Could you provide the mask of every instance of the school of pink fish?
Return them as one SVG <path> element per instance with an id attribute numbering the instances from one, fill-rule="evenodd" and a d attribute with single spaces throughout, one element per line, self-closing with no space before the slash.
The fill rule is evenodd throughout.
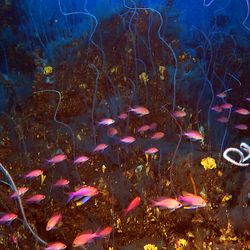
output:
<path id="1" fill-rule="evenodd" d="M 150 201 L 152 208 L 157 207 L 161 209 L 167 209 L 172 212 L 178 209 L 192 209 L 203 208 L 208 205 L 208 201 L 201 196 L 190 193 L 184 192 L 176 198 L 166 197 L 159 197 Z M 108 137 L 112 138 L 117 137 L 120 145 L 128 146 L 136 142 L 137 138 L 133 135 L 119 135 L 119 131 L 115 126 L 117 121 L 112 118 L 102 118 L 97 124 L 97 126 L 102 126 L 106 129 Z M 112 227 L 108 226 L 101 229 L 97 229 L 95 232 L 90 230 L 77 235 L 72 243 L 73 247 L 83 247 L 87 244 L 97 239 L 108 237 L 113 231 Z M 90 186 L 81 186 L 76 189 L 68 193 L 67 203 L 80 200 L 84 205 L 90 198 L 101 195 L 99 191 L 96 187 Z M 144 124 L 134 130 L 135 132 L 142 135 L 147 133 L 149 139 L 153 141 L 161 140 L 166 134 L 161 131 L 153 131 L 158 127 L 155 122 L 150 124 Z M 129 107 L 129 111 L 118 114 L 118 119 L 122 121 L 127 119 L 130 112 L 139 117 L 143 117 L 150 114 L 149 110 L 145 107 L 141 106 Z M 63 213 L 59 212 L 51 215 L 46 224 L 45 231 L 51 231 L 56 230 L 64 219 Z M 140 195 L 131 200 L 123 211 L 123 215 L 126 216 L 136 209 L 141 204 L 142 200 Z M 197 130 L 188 130 L 181 135 L 193 141 L 204 141 L 204 134 Z M 53 156 L 46 161 L 46 165 L 56 165 L 69 160 L 68 155 L 61 153 Z M 42 194 L 33 194 L 22 200 L 27 204 L 38 204 L 49 198 Z M 23 179 L 30 180 L 43 176 L 45 170 L 39 169 L 35 169 L 23 175 Z M 0 224 L 10 223 L 18 218 L 17 214 L 10 212 L 0 215 Z M 83 154 L 78 156 L 72 161 L 72 165 L 84 167 L 85 163 L 90 160 L 90 156 Z M 45 250 L 59 250 L 67 247 L 63 242 L 56 241 L 48 243 Z M 224 102 L 220 105 L 213 106 L 212 110 L 218 113 L 234 108 L 232 104 Z M 101 142 L 92 148 L 92 154 L 101 153 L 110 147 L 107 143 Z M 31 191 L 29 187 L 18 187 L 18 193 L 14 192 L 9 196 L 15 200 L 18 195 L 22 197 L 26 196 L 26 193 Z M 63 177 L 54 181 L 53 188 L 63 188 L 71 182 Z M 145 155 L 150 155 L 159 153 L 160 149 L 154 146 L 150 146 L 143 151 Z M 183 109 L 174 111 L 172 114 L 176 119 L 182 119 L 188 115 Z M 235 113 L 242 116 L 248 116 L 250 113 L 246 108 L 239 107 L 234 109 Z M 228 123 L 229 117 L 222 115 L 215 119 L 222 123 Z M 243 123 L 239 123 L 233 126 L 240 130 L 247 130 L 248 126 Z M 216 95 L 220 100 L 224 100 L 227 95 L 224 91 Z M 247 97 L 246 101 L 250 101 Z M 144 205 L 147 203 L 144 200 Z"/>

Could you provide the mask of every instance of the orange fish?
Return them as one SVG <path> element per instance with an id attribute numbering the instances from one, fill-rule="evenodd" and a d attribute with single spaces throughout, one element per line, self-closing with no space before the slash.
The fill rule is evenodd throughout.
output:
<path id="1" fill-rule="evenodd" d="M 150 147 L 152 148 L 149 148 L 143 152 L 146 154 L 154 154 L 158 152 L 159 150 L 155 147 Z"/>
<path id="2" fill-rule="evenodd" d="M 158 206 L 160 206 L 158 207 L 165 209 L 163 208 L 171 209 L 171 211 L 173 211 L 177 209 L 182 207 L 182 204 L 176 199 L 166 197 L 162 197 L 160 198 L 156 201 L 152 200 L 153 206 L 153 207 Z"/>
<path id="3" fill-rule="evenodd" d="M 186 116 L 187 115 L 185 111 L 183 110 L 179 110 L 181 111 L 175 111 L 173 114 L 174 117 L 178 118 L 182 118 Z"/>
<path id="4" fill-rule="evenodd" d="M 29 179 L 37 177 L 43 174 L 44 171 L 39 169 L 35 169 L 37 170 L 34 170 L 30 172 L 23 177 L 28 178 L 29 178 Z"/>
<path id="5" fill-rule="evenodd" d="M 204 136 L 198 131 L 191 130 L 186 132 L 183 134 L 192 140 L 202 140 L 200 141 L 204 140 Z"/>
<path id="6" fill-rule="evenodd" d="M 118 130 L 116 128 L 110 127 L 109 129 L 108 127 L 107 134 L 108 137 L 113 137 L 118 134 Z"/>
<path id="7" fill-rule="evenodd" d="M 244 108 L 239 108 L 234 111 L 237 113 L 243 115 L 249 115 L 250 114 L 249 110 L 248 110 Z"/>
<path id="8" fill-rule="evenodd" d="M 98 144 L 93 150 L 93 152 L 98 152 L 103 151 L 109 146 L 107 144 L 103 143 L 102 144 Z"/>
<path id="9" fill-rule="evenodd" d="M 46 231 L 49 231 L 55 228 L 56 225 L 60 222 L 62 218 L 62 214 L 60 213 L 56 213 L 58 214 L 54 214 L 48 221 L 46 227 Z"/>
<path id="10" fill-rule="evenodd" d="M 205 207 L 207 206 L 207 201 L 206 201 L 200 196 L 186 192 L 183 192 L 183 195 L 178 197 L 178 200 L 183 203 L 185 204 L 185 207 L 183 208 L 189 209 Z"/>
<path id="11" fill-rule="evenodd" d="M 2 223 L 11 222 L 17 218 L 17 215 L 13 213 L 7 213 L 3 215 L 0 219 L 0 223 Z"/>
<path id="12" fill-rule="evenodd" d="M 131 136 L 127 136 L 120 139 L 120 141 L 124 143 L 129 144 L 133 143 L 135 140 L 135 138 Z"/>
<path id="13" fill-rule="evenodd" d="M 155 132 L 151 137 L 151 139 L 156 140 L 162 139 L 165 135 L 163 132 Z"/>
<path id="14" fill-rule="evenodd" d="M 137 207 L 138 207 L 141 201 L 141 198 L 139 197 L 137 197 L 133 199 L 126 209 L 124 209 L 124 215 L 126 215 Z"/>
<path id="15" fill-rule="evenodd" d="M 54 184 L 54 186 L 60 187 L 61 186 L 65 186 L 69 184 L 69 180 L 65 179 L 58 179 Z"/>
<path id="16" fill-rule="evenodd" d="M 45 195 L 41 194 L 38 194 L 31 196 L 25 200 L 27 204 L 28 203 L 34 203 L 38 204 L 39 203 L 43 200 L 45 199 Z"/>
<path id="17" fill-rule="evenodd" d="M 73 243 L 73 247 L 78 247 L 83 246 L 88 243 L 92 242 L 94 238 L 95 239 L 98 235 L 97 232 L 93 233 L 92 231 L 87 231 L 89 232 L 85 232 L 80 234 L 74 239 Z"/>
<path id="18" fill-rule="evenodd" d="M 49 245 L 44 249 L 47 250 L 62 250 L 66 248 L 67 246 L 64 244 L 60 242 L 52 242 L 47 244 Z"/>
<path id="19" fill-rule="evenodd" d="M 18 192 L 19 197 L 20 196 L 22 196 L 30 189 L 28 187 L 19 187 L 21 188 L 17 188 Z M 17 192 L 14 192 L 11 196 L 11 198 L 16 198 L 17 196 Z"/>
<path id="20" fill-rule="evenodd" d="M 99 122 L 97 123 L 100 125 L 108 126 L 114 123 L 116 122 L 112 119 L 110 118 L 104 118 Z"/>
<path id="21" fill-rule="evenodd" d="M 109 227 L 106 227 L 97 232 L 98 237 L 105 237 L 109 235 L 112 231 L 112 227 L 108 226 Z"/>
<path id="22" fill-rule="evenodd" d="M 143 116 L 149 114 L 149 110 L 145 107 L 141 106 L 137 106 L 134 108 L 129 108 L 129 112 L 133 112 L 138 115 L 141 116 Z"/>
<path id="23" fill-rule="evenodd" d="M 58 154 L 56 155 L 51 158 L 47 160 L 47 164 L 48 163 L 54 164 L 59 163 L 67 159 L 67 156 L 64 154 Z"/>

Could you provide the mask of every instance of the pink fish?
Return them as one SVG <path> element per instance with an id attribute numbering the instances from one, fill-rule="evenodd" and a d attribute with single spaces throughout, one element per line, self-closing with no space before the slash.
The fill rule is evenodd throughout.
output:
<path id="1" fill-rule="evenodd" d="M 174 117 L 178 118 L 182 118 L 186 116 L 187 115 L 185 111 L 183 110 L 179 110 L 181 111 L 175 111 L 173 114 Z"/>
<path id="2" fill-rule="evenodd" d="M 84 163 L 89 160 L 89 157 L 88 157 L 84 155 L 78 157 L 74 160 L 73 164 L 80 164 Z"/>
<path id="3" fill-rule="evenodd" d="M 129 144 L 133 143 L 135 140 L 135 138 L 131 136 L 127 136 L 120 139 L 120 141 L 124 143 Z"/>
<path id="4" fill-rule="evenodd" d="M 225 103 L 221 105 L 221 108 L 226 109 L 230 109 L 234 106 L 233 105 L 229 103 Z"/>
<path id="5" fill-rule="evenodd" d="M 60 242 L 52 242 L 47 244 L 49 245 L 44 249 L 47 250 L 62 250 L 66 248 L 67 246 L 64 244 Z"/>
<path id="6" fill-rule="evenodd" d="M 161 139 L 166 135 L 162 132 L 155 132 L 151 137 L 151 139 L 157 140 Z"/>
<path id="7" fill-rule="evenodd" d="M 27 203 L 31 203 L 29 204 L 34 203 L 35 203 L 37 204 L 41 202 L 41 201 L 45 199 L 45 195 L 41 194 L 37 194 L 32 196 L 31 196 L 25 200 L 26 202 Z"/>
<path id="8" fill-rule="evenodd" d="M 239 108 L 234 111 L 237 113 L 243 115 L 249 115 L 250 114 L 249 110 L 248 110 L 244 108 Z"/>
<path id="9" fill-rule="evenodd" d="M 98 237 L 105 237 L 109 235 L 110 235 L 110 234 L 112 231 L 113 230 L 112 227 L 108 226 L 109 227 L 106 227 L 102 229 L 97 232 Z"/>
<path id="10" fill-rule="evenodd" d="M 97 123 L 100 125 L 108 126 L 116 122 L 112 119 L 110 118 L 105 118 L 103 119 L 99 122 Z"/>
<path id="11" fill-rule="evenodd" d="M 83 246 L 88 243 L 92 242 L 97 236 L 98 238 L 98 236 L 97 232 L 87 231 L 89 232 L 85 232 L 80 234 L 74 239 L 73 243 L 73 247 L 78 247 Z"/>
<path id="12" fill-rule="evenodd" d="M 211 108 L 211 110 L 212 110 L 219 113 L 223 111 L 223 108 L 221 106 L 217 105 Z"/>
<path id="13" fill-rule="evenodd" d="M 69 180 L 65 179 L 58 179 L 54 184 L 54 186 L 58 186 L 57 187 L 61 186 L 65 186 L 69 184 Z"/>
<path id="14" fill-rule="evenodd" d="M 64 154 L 58 154 L 56 155 L 46 161 L 49 163 L 54 164 L 59 163 L 67 159 L 67 156 Z"/>
<path id="15" fill-rule="evenodd" d="M 120 113 L 122 114 L 118 115 L 118 118 L 122 120 L 124 120 L 128 117 L 127 113 Z"/>
<path id="16" fill-rule="evenodd" d="M 139 133 L 148 131 L 150 128 L 150 126 L 148 125 L 143 125 L 137 129 L 137 133 L 138 131 Z"/>
<path id="17" fill-rule="evenodd" d="M 60 213 L 56 213 L 58 214 L 54 214 L 48 221 L 46 227 L 46 231 L 49 231 L 55 228 L 56 225 L 60 222 L 62 218 L 62 214 Z"/>
<path id="18" fill-rule="evenodd" d="M 204 137 L 199 131 L 191 130 L 186 132 L 183 134 L 189 138 L 189 139 L 197 141 L 195 140 L 202 140 L 200 141 L 204 140 Z"/>
<path id="19" fill-rule="evenodd" d="M 176 209 L 180 208 L 182 207 L 182 203 L 181 203 L 176 199 L 166 197 L 162 197 L 160 198 L 156 201 L 152 200 L 152 206 L 155 207 L 157 206 L 163 209 L 165 208 L 170 209 L 173 211 Z"/>
<path id="20" fill-rule="evenodd" d="M 186 192 L 183 192 L 183 195 L 178 197 L 178 200 L 183 203 L 184 203 L 186 209 L 198 208 L 202 207 L 206 207 L 207 205 L 207 201 L 206 201 L 200 196 Z"/>
<path id="21" fill-rule="evenodd" d="M 44 171 L 39 169 L 35 170 L 34 170 L 25 175 L 24 177 L 27 178 L 31 179 L 39 176 L 43 174 Z"/>
<path id="22" fill-rule="evenodd" d="M 0 219 L 0 223 L 8 223 L 6 222 L 10 223 L 11 222 L 17 218 L 17 214 L 11 213 L 5 213 Z"/>
<path id="23" fill-rule="evenodd" d="M 74 192 L 70 192 L 69 195 L 68 201 L 66 202 L 70 202 L 72 199 L 76 198 L 78 200 L 82 198 L 83 197 L 91 197 L 95 196 L 99 193 L 97 189 L 95 187 L 87 186 L 85 187 L 79 188 L 78 190 Z"/>
<path id="24" fill-rule="evenodd" d="M 222 116 L 216 119 L 216 120 L 221 123 L 228 123 L 229 119 L 228 117 Z"/>
<path id="25" fill-rule="evenodd" d="M 245 124 L 238 124 L 233 127 L 240 130 L 247 130 L 248 128 L 249 127 Z"/>
<path id="26" fill-rule="evenodd" d="M 225 98 L 226 97 L 226 93 L 224 92 L 222 92 L 216 95 L 216 96 L 220 98 Z"/>
<path id="27" fill-rule="evenodd" d="M 109 146 L 107 144 L 103 143 L 102 144 L 98 144 L 93 150 L 93 152 L 98 152 L 103 151 Z"/>
<path id="28" fill-rule="evenodd" d="M 159 150 L 155 147 L 150 147 L 152 148 L 149 148 L 143 152 L 145 152 L 145 154 L 154 154 L 158 152 Z"/>
<path id="29" fill-rule="evenodd" d="M 19 196 L 23 196 L 29 189 L 28 187 L 19 187 L 21 188 L 17 188 Z M 17 196 L 17 192 L 14 192 L 11 196 L 11 198 L 16 198 Z"/>
<path id="30" fill-rule="evenodd" d="M 133 112 L 138 115 L 141 116 L 143 116 L 149 114 L 149 110 L 145 107 L 141 106 L 136 106 L 135 108 L 131 108 L 130 107 L 129 112 Z"/>
<path id="31" fill-rule="evenodd" d="M 124 215 L 126 215 L 137 207 L 138 207 L 141 201 L 141 198 L 139 197 L 137 197 L 133 199 L 130 203 L 126 209 L 124 209 Z"/>
<path id="32" fill-rule="evenodd" d="M 118 134 L 118 130 L 115 128 L 110 127 L 109 129 L 108 127 L 107 134 L 108 137 L 113 137 Z"/>

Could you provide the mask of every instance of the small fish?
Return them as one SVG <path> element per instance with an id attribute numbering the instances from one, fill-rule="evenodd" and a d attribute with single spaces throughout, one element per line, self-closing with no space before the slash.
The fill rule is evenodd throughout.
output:
<path id="1" fill-rule="evenodd" d="M 31 196 L 25 200 L 26 202 L 27 203 L 31 203 L 29 204 L 34 203 L 35 203 L 37 204 L 41 202 L 41 201 L 45 199 L 45 195 L 41 194 L 37 194 L 32 196 Z"/>
<path id="2" fill-rule="evenodd" d="M 249 110 L 248 110 L 244 108 L 239 108 L 234 111 L 237 113 L 243 115 L 249 115 L 250 114 Z"/>
<path id="3" fill-rule="evenodd" d="M 186 116 L 187 115 L 185 111 L 184 110 L 181 110 L 173 112 L 173 116 L 177 118 L 182 118 Z"/>
<path id="4" fill-rule="evenodd" d="M 151 139 L 156 140 L 162 139 L 165 135 L 164 133 L 159 131 L 160 132 L 155 132 L 151 137 Z"/>
<path id="5" fill-rule="evenodd" d="M 5 213 L 0 219 L 0 223 L 9 223 L 16 219 L 17 218 L 17 214 L 11 213 Z"/>
<path id="6" fill-rule="evenodd" d="M 137 133 L 138 131 L 139 133 L 148 131 L 150 128 L 150 126 L 148 125 L 143 125 L 137 129 Z"/>
<path id="7" fill-rule="evenodd" d="M 238 124 L 233 127 L 240 130 L 247 130 L 248 128 L 249 127 L 245 124 Z"/>
<path id="8" fill-rule="evenodd" d="M 130 203 L 126 209 L 124 209 L 124 215 L 126 215 L 137 207 L 138 207 L 141 201 L 141 198 L 139 197 L 137 197 L 133 199 Z"/>
<path id="9" fill-rule="evenodd" d="M 69 184 L 69 180 L 65 179 L 58 179 L 54 184 L 54 186 L 60 187 L 61 186 L 65 186 Z"/>
<path id="10" fill-rule="evenodd" d="M 87 186 L 85 187 L 79 188 L 78 190 L 74 192 L 70 192 L 69 195 L 68 201 L 66 202 L 70 202 L 70 201 L 75 198 L 80 199 L 83 197 L 91 197 L 95 196 L 99 193 L 97 189 L 95 187 Z"/>
<path id="11" fill-rule="evenodd" d="M 37 177 L 43 174 L 44 171 L 39 169 L 35 170 L 34 170 L 25 175 L 24 177 L 30 179 Z"/>
<path id="12" fill-rule="evenodd" d="M 62 218 L 62 214 L 60 213 L 56 213 L 58 214 L 54 214 L 48 221 L 46 227 L 46 231 L 49 231 L 55 228 L 56 225 L 60 222 Z"/>
<path id="13" fill-rule="evenodd" d="M 216 96 L 220 98 L 225 98 L 226 97 L 226 93 L 224 92 L 222 92 L 216 95 Z"/>
<path id="14" fill-rule="evenodd" d="M 97 232 L 98 237 L 105 237 L 109 235 L 110 235 L 110 234 L 112 231 L 113 230 L 112 227 L 108 226 L 109 227 L 106 227 L 102 229 Z"/>
<path id="15" fill-rule="evenodd" d="M 182 203 L 181 203 L 176 199 L 166 197 L 162 197 L 157 200 L 156 201 L 152 200 L 152 206 L 155 207 L 157 206 L 163 209 L 165 208 L 167 209 L 171 209 L 173 212 L 176 208 L 177 209 L 182 207 Z"/>
<path id="16" fill-rule="evenodd" d="M 146 154 L 154 154 L 158 152 L 159 150 L 155 147 L 150 147 L 152 148 L 149 148 L 143 152 Z"/>
<path id="17" fill-rule="evenodd" d="M 88 243 L 92 242 L 97 236 L 98 238 L 98 236 L 97 232 L 87 231 L 89 232 L 85 232 L 80 234 L 74 239 L 73 243 L 73 247 L 78 247 L 83 246 Z"/>
<path id="18" fill-rule="evenodd" d="M 73 164 L 80 164 L 84 163 L 89 160 L 89 157 L 88 157 L 84 155 L 78 157 L 74 160 Z"/>
<path id="19" fill-rule="evenodd" d="M 93 149 L 93 152 L 98 152 L 103 151 L 109 146 L 107 144 L 103 143 L 99 144 Z"/>
<path id="20" fill-rule="evenodd" d="M 23 196 L 29 189 L 28 187 L 19 187 L 21 188 L 17 188 L 17 189 L 19 196 Z M 16 198 L 17 196 L 17 192 L 14 192 L 11 196 L 11 198 Z"/>
<path id="21" fill-rule="evenodd" d="M 59 163 L 67 159 L 67 156 L 64 154 L 58 154 L 56 155 L 51 158 L 47 160 L 47 164 L 48 163 L 54 164 Z"/>
<path id="22" fill-rule="evenodd" d="M 191 130 L 186 132 L 183 134 L 189 138 L 189 139 L 193 140 L 197 141 L 195 140 L 199 140 L 203 141 L 204 139 L 204 137 L 199 131 Z"/>
<path id="23" fill-rule="evenodd" d="M 138 115 L 141 116 L 143 116 L 149 114 L 149 110 L 145 107 L 141 106 L 136 106 L 135 108 L 131 108 L 130 107 L 129 112 L 133 112 Z"/>
<path id="24" fill-rule="evenodd" d="M 57 241 L 59 242 L 54 242 L 48 243 L 48 246 L 44 249 L 47 250 L 62 250 L 66 248 L 67 246 L 61 242 Z"/>
<path id="25" fill-rule="evenodd" d="M 229 119 L 228 117 L 222 116 L 218 118 L 215 120 L 221 123 L 228 123 Z"/>
<path id="26" fill-rule="evenodd" d="M 250 102 L 250 97 L 246 97 L 248 98 L 245 98 L 245 100 Z"/>
<path id="27" fill-rule="evenodd" d="M 130 144 L 134 142 L 135 140 L 135 138 L 131 136 L 127 136 L 122 138 L 119 140 L 123 143 Z"/>
<path id="28" fill-rule="evenodd" d="M 225 103 L 221 105 L 221 108 L 226 109 L 230 109 L 234 106 L 233 105 L 229 103 Z"/>
<path id="29" fill-rule="evenodd" d="M 105 118 L 103 119 L 99 122 L 97 123 L 100 125 L 108 126 L 116 122 L 112 119 L 110 118 Z"/>
<path id="30" fill-rule="evenodd" d="M 113 137 L 118 134 L 118 130 L 115 128 L 111 127 L 109 128 L 108 128 L 107 132 L 107 136 L 112 138 Z"/>
<path id="31" fill-rule="evenodd" d="M 178 197 L 178 200 L 181 202 L 185 203 L 186 209 L 199 208 L 208 206 L 207 205 L 207 201 L 206 201 L 200 196 L 186 192 L 183 192 L 183 195 Z"/>
<path id="32" fill-rule="evenodd" d="M 223 111 L 223 108 L 219 105 L 215 105 L 217 106 L 214 106 L 210 109 L 212 110 L 219 113 Z"/>
<path id="33" fill-rule="evenodd" d="M 118 115 L 118 118 L 122 120 L 124 120 L 128 117 L 127 113 L 120 113 L 122 114 Z"/>

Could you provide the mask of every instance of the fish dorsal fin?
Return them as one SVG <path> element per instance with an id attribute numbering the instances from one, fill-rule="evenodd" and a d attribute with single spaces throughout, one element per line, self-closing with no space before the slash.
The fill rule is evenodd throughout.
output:
<path id="1" fill-rule="evenodd" d="M 182 195 L 185 196 L 193 196 L 193 194 L 185 191 L 182 191 Z"/>

